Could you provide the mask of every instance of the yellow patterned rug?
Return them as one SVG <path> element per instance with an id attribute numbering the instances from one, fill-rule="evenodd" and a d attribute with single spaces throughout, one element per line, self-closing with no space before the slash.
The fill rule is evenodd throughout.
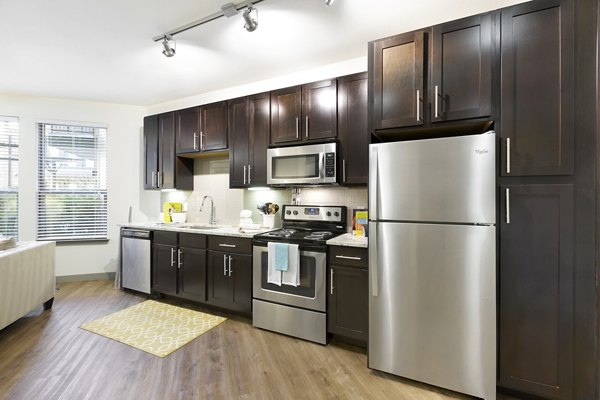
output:
<path id="1" fill-rule="evenodd" d="M 83 324 L 80 328 L 120 342 L 160 357 L 164 357 L 184 345 L 223 322 L 227 319 L 220 317 L 150 300 L 141 303 L 91 322 Z"/>

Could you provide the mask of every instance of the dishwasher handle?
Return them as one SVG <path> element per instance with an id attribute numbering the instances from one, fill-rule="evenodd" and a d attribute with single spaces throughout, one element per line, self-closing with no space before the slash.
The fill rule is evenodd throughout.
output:
<path id="1" fill-rule="evenodd" d="M 151 240 L 152 238 L 152 231 L 148 230 L 139 229 L 123 228 L 121 234 L 122 237 L 126 237 L 138 239 Z"/>

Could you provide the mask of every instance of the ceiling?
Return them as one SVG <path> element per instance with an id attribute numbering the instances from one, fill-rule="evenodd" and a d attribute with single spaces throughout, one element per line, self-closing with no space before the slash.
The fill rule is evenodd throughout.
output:
<path id="1" fill-rule="evenodd" d="M 322 0 L 264 0 L 257 4 L 259 27 L 252 33 L 244 31 L 241 13 L 229 18 L 223 17 L 175 36 L 177 54 L 172 58 L 163 57 L 161 44 L 151 40 L 156 36 L 219 11 L 222 5 L 230 1 L 238 4 L 242 0 L 173 0 L 169 2 L 154 0 L 100 0 L 92 1 L 70 0 L 36 0 L 20 1 L 0 0 L 0 93 L 56 97 L 146 106 L 305 70 L 337 62 L 366 56 L 368 41 L 421 27 L 520 2 L 522 0 L 421 0 L 417 1 L 383 0 L 337 0 L 327 8 Z"/>

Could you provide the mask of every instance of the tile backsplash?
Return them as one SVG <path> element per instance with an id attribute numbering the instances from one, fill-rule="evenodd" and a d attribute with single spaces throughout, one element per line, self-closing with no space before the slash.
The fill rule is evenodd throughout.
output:
<path id="1" fill-rule="evenodd" d="M 271 189 L 257 190 L 229 189 L 229 162 L 227 158 L 200 158 L 195 160 L 194 171 L 194 191 L 184 191 L 162 192 L 159 207 L 162 212 L 162 204 L 168 201 L 181 202 L 187 205 L 187 221 L 197 223 L 208 223 L 210 214 L 210 203 L 207 199 L 203 212 L 199 211 L 204 196 L 209 195 L 214 199 L 216 224 L 235 225 L 239 224 L 239 214 L 242 209 L 248 209 L 253 212 L 252 216 L 254 223 L 262 223 L 262 216 L 256 207 L 258 203 L 270 202 L 280 204 L 291 204 L 292 198 L 291 189 Z M 300 204 L 313 205 L 345 205 L 348 209 L 348 230 L 351 230 L 351 221 L 352 209 L 366 207 L 368 203 L 367 187 L 350 188 L 331 186 L 311 188 L 301 188 L 299 196 Z M 281 227 L 281 211 L 275 215 L 275 227 Z"/>

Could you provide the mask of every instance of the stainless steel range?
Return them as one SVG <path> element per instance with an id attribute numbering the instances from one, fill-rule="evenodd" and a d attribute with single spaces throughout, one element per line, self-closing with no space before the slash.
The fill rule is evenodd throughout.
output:
<path id="1" fill-rule="evenodd" d="M 253 261 L 253 325 L 257 327 L 324 344 L 327 344 L 326 323 L 326 288 L 327 240 L 346 232 L 346 206 L 323 206 L 283 205 L 282 229 L 261 234 L 254 236 Z M 268 282 L 269 268 L 268 242 L 293 244 L 297 244 L 299 252 L 298 273 L 298 285 L 276 284 Z"/>

